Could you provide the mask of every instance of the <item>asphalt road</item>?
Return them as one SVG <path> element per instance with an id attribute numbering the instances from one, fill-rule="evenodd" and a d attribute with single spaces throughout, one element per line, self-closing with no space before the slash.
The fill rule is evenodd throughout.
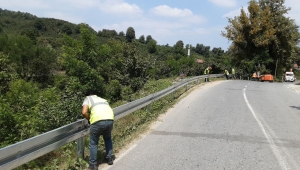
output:
<path id="1" fill-rule="evenodd" d="M 218 82 L 212 82 L 194 89 L 189 95 L 184 98 L 164 115 L 160 119 L 156 124 L 152 126 L 151 130 L 140 139 L 132 144 L 125 150 L 118 155 L 112 167 L 102 163 L 99 169 L 112 170 L 296 170 L 300 169 L 300 94 L 291 88 L 293 83 L 276 83 L 234 80 Z"/>

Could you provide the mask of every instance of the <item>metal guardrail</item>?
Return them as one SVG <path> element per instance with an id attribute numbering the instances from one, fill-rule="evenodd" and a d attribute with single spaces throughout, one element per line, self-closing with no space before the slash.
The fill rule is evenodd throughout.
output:
<path id="1" fill-rule="evenodd" d="M 83 137 L 89 133 L 89 125 L 87 119 L 80 119 L 80 120 L 37 136 L 28 139 L 6 147 L 1 149 L 0 150 L 0 170 L 7 170 L 15 168 L 37 158 L 73 141 L 77 140 L 77 158 L 81 157 L 83 159 L 84 147 Z M 115 116 L 115 120 L 119 119 L 152 103 L 186 85 L 186 90 L 188 84 L 197 81 L 198 84 L 201 79 L 205 79 L 209 77 L 206 75 L 186 79 L 180 82 L 156 93 L 148 95 L 148 96 L 117 107 L 113 108 Z M 224 74 L 214 74 L 209 76 L 212 78 L 224 77 Z"/>

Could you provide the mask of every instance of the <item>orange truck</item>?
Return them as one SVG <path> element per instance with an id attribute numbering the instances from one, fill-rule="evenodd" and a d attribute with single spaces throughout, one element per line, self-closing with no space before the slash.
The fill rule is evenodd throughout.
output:
<path id="1" fill-rule="evenodd" d="M 273 82 L 274 80 L 274 79 L 273 75 L 269 74 L 267 74 L 260 76 L 260 79 L 262 82 L 265 81 Z"/>

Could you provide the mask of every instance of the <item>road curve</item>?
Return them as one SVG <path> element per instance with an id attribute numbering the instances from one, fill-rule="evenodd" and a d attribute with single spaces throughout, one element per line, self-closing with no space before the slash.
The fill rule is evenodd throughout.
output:
<path id="1" fill-rule="evenodd" d="M 179 102 L 156 122 L 149 132 L 118 155 L 113 166 L 108 166 L 105 164 L 100 164 L 99 169 L 112 170 L 182 170 L 186 169 L 193 170 L 281 170 L 296 170 L 300 169 L 300 95 L 290 88 L 290 83 L 276 83 L 234 80 L 224 81 L 212 82 L 205 85 L 196 87 L 191 93 Z"/>

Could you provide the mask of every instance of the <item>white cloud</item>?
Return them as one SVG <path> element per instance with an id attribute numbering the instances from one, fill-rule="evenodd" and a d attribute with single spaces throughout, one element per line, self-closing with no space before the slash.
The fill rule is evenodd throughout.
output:
<path id="1" fill-rule="evenodd" d="M 152 13 L 159 16 L 170 17 L 177 19 L 179 19 L 180 24 L 181 23 L 188 24 L 193 24 L 202 23 L 206 21 L 206 20 L 204 17 L 196 15 L 194 15 L 192 11 L 188 9 L 186 9 L 172 8 L 166 5 L 162 5 L 151 9 L 150 12 L 151 13 Z"/>
<path id="2" fill-rule="evenodd" d="M 227 13 L 222 16 L 224 18 L 234 18 L 235 16 L 239 16 L 241 14 L 241 10 L 242 8 L 240 8 L 235 10 L 234 10 Z M 245 7 L 243 7 L 244 10 L 247 14 L 248 12 L 248 8 L 246 5 Z"/>
<path id="3" fill-rule="evenodd" d="M 100 10 L 104 12 L 105 13 L 111 14 L 124 15 L 132 15 L 134 16 L 139 15 L 143 13 L 142 9 L 140 9 L 140 7 L 135 4 L 129 4 L 125 2 L 122 1 L 124 0 L 109 0 L 102 2 L 100 6 Z"/>
<path id="4" fill-rule="evenodd" d="M 26 0 L 26 2 L 25 4 L 23 0 L 8 0 L 10 1 L 5 0 L 1 0 L 0 3 L 0 7 L 3 8 L 18 9 L 22 8 L 20 9 L 45 9 L 49 8 L 47 4 L 46 3 L 42 1 L 30 0 Z"/>
<path id="5" fill-rule="evenodd" d="M 98 5 L 99 5 L 99 1 L 93 0 L 59 0 L 59 2 L 64 2 L 64 1 L 69 4 L 77 8 L 85 9 L 86 8 L 94 7 Z M 101 4 L 101 1 L 100 2 Z"/>
<path id="6" fill-rule="evenodd" d="M 46 12 L 45 15 L 50 18 L 54 18 L 63 20 L 73 23 L 77 24 L 82 23 L 84 23 L 84 20 L 83 19 L 79 17 L 75 17 L 69 14 L 60 12 Z"/>
<path id="7" fill-rule="evenodd" d="M 237 4 L 236 0 L 207 0 L 219 6 L 226 7 L 235 7 Z"/>
<path id="8" fill-rule="evenodd" d="M 160 5 L 162 6 L 158 6 L 152 9 L 151 8 L 151 12 L 152 12 L 157 15 L 161 16 L 172 17 L 181 17 L 192 16 L 193 14 L 193 12 L 188 9 L 184 9 L 172 8 L 166 5 Z"/>

